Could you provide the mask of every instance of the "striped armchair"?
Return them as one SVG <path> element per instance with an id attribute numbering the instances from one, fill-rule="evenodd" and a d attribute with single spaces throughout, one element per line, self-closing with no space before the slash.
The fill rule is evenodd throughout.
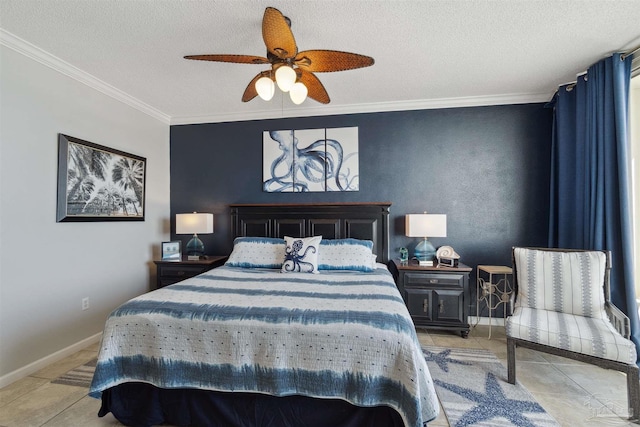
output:
<path id="1" fill-rule="evenodd" d="M 516 295 L 514 314 L 508 318 L 506 326 L 508 369 L 508 382 L 514 384 L 516 379 L 515 347 L 519 346 L 593 364 L 604 368 L 617 370 L 626 373 L 629 411 L 630 419 L 638 420 L 640 416 L 640 387 L 635 345 L 629 339 L 629 319 L 610 302 L 609 282 L 610 252 L 562 249 L 526 248 L 515 247 L 512 253 L 514 283 Z"/>

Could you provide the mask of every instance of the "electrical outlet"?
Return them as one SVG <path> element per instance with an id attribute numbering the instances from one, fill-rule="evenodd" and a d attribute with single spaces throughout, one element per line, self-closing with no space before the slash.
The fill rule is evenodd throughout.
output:
<path id="1" fill-rule="evenodd" d="M 81 302 L 81 306 L 83 311 L 89 309 L 89 297 L 84 297 Z"/>

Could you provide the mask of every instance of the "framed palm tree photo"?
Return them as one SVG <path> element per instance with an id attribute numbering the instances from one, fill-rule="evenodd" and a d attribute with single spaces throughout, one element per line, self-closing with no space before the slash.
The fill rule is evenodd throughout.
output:
<path id="1" fill-rule="evenodd" d="M 124 152 L 65 135 L 59 133 L 57 215 L 57 222 L 84 221 L 144 221 L 145 193 L 146 158 Z"/>

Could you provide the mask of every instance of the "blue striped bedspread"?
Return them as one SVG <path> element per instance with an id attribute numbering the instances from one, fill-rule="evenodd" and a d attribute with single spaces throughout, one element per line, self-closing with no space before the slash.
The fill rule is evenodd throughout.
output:
<path id="1" fill-rule="evenodd" d="M 298 394 L 313 397 L 342 399 L 355 405 L 367 407 L 385 405 L 396 409 L 408 427 L 420 427 L 438 415 L 439 407 L 433 385 L 411 318 L 388 270 L 381 267 L 370 273 L 343 272 L 299 273 L 282 273 L 278 270 L 220 267 L 187 280 L 134 298 L 113 311 L 106 322 L 97 364 L 90 391 L 91 396 L 99 398 L 104 390 L 125 382 L 144 382 L 163 388 L 190 388 L 235 392 L 255 392 L 283 396 Z"/>

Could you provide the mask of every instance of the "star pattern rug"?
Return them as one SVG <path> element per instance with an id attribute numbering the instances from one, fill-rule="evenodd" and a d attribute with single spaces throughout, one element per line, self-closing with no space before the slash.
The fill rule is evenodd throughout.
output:
<path id="1" fill-rule="evenodd" d="M 529 392 L 518 383 L 512 385 L 507 382 L 507 371 L 494 354 L 489 351 L 480 349 L 464 349 L 427 346 L 423 350 L 439 398 L 450 425 L 458 427 L 469 426 L 497 426 L 550 427 L 559 425 L 535 400 Z"/>
<path id="2" fill-rule="evenodd" d="M 91 383 L 97 362 L 97 357 L 88 362 L 67 372 L 51 381 L 52 383 L 68 385 L 89 388 Z"/>

